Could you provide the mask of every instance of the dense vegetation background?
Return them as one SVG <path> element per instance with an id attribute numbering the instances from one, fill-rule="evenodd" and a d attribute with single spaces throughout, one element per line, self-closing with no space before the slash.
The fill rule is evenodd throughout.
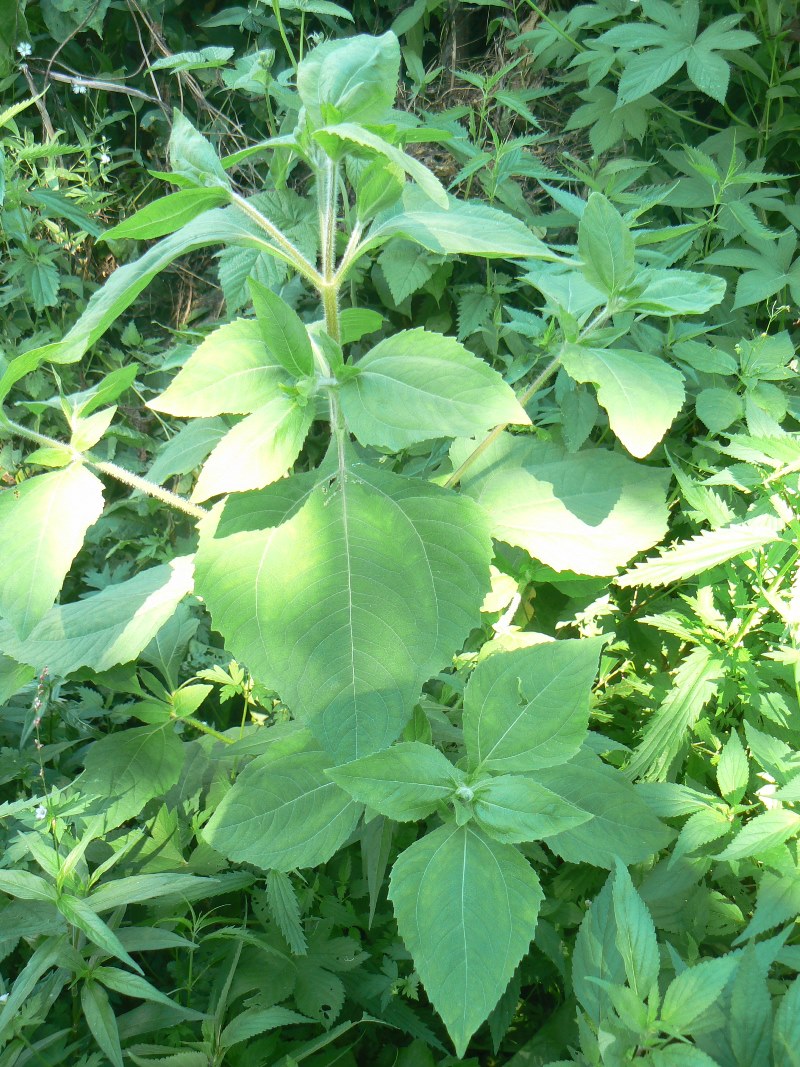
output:
<path id="1" fill-rule="evenodd" d="M 0 0 L 0 301 L 0 1067 L 127 1064 L 181 1067 L 651 1064 L 655 1067 L 796 1067 L 800 1062 L 800 690 L 799 413 L 795 343 L 799 313 L 800 24 L 793 0 L 650 0 L 333 3 L 323 0 L 190 4 L 177 0 Z"/>

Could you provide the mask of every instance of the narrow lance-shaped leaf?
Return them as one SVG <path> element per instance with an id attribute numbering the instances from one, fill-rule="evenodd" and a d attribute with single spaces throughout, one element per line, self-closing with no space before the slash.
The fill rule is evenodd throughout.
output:
<path id="1" fill-rule="evenodd" d="M 305 325 L 293 309 L 288 306 L 278 295 L 251 277 L 248 283 L 260 333 L 270 357 L 297 379 L 314 373 L 314 355 Z"/>
<path id="2" fill-rule="evenodd" d="M 616 944 L 624 963 L 628 983 L 636 996 L 643 1001 L 650 993 L 658 978 L 660 966 L 659 953 L 654 923 L 646 906 L 634 887 L 627 869 L 621 862 L 617 861 L 612 893 L 616 927 Z"/>
<path id="3" fill-rule="evenodd" d="M 498 1001 L 533 938 L 543 894 L 534 870 L 514 846 L 494 842 L 472 827 L 446 825 L 416 841 L 393 865 L 389 891 L 401 936 L 410 952 L 429 998 L 444 1021 L 459 1056 L 464 1056 L 469 1040 Z"/>
<path id="4" fill-rule="evenodd" d="M 82 545 L 86 531 L 99 518 L 103 508 L 102 482 L 80 464 L 73 464 L 65 469 L 29 478 L 19 486 L 0 492 L 0 556 L 2 563 L 0 574 L 0 614 L 8 621 L 19 638 L 25 640 L 53 605 L 71 563 Z"/>

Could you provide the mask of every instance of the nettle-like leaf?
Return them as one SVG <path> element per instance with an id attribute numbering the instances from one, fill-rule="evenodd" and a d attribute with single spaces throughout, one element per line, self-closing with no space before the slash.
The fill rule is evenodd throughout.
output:
<path id="1" fill-rule="evenodd" d="M 465 744 L 471 765 L 485 770 L 525 774 L 543 768 L 565 763 L 579 751 L 588 730 L 589 696 L 596 673 L 602 641 L 595 639 L 548 642 L 486 658 L 475 669 L 465 690 L 463 723 Z"/>
<path id="2" fill-rule="evenodd" d="M 399 450 L 415 443 L 436 438 L 474 435 L 502 423 L 530 424 L 529 418 L 512 391 L 499 374 L 453 338 L 419 328 L 398 333 L 380 342 L 355 364 L 356 376 L 347 378 L 339 388 L 339 397 L 348 428 L 362 444 Z"/>
<path id="3" fill-rule="evenodd" d="M 657 556 L 638 563 L 630 570 L 616 579 L 618 586 L 627 587 L 642 585 L 659 586 L 687 579 L 728 561 L 747 554 L 777 540 L 784 524 L 778 517 L 767 515 L 761 515 L 732 525 L 712 530 L 706 530 L 685 541 L 664 550 Z"/>
<path id="4" fill-rule="evenodd" d="M 230 179 L 213 147 L 206 137 L 197 130 L 181 111 L 174 109 L 172 129 L 168 145 L 169 162 L 175 175 L 188 180 L 191 184 L 202 187 L 214 186 L 230 188 Z"/>
<path id="5" fill-rule="evenodd" d="M 440 487 L 357 464 L 332 481 L 306 475 L 228 501 L 216 530 L 203 529 L 198 557 L 198 588 L 231 652 L 280 695 L 340 763 L 386 748 L 399 734 L 425 681 L 449 662 L 479 618 L 479 608 L 489 583 L 490 541 L 484 514 L 470 501 Z"/>
<path id="6" fill-rule="evenodd" d="M 458 1056 L 463 1056 L 470 1038 L 496 1004 L 532 940 L 543 895 L 536 873 L 514 846 L 495 842 L 470 825 L 460 827 L 448 824 L 418 840 L 400 856 L 393 866 L 389 891 L 401 935 L 412 956 L 428 996 L 447 1027 Z"/>
<path id="7" fill-rule="evenodd" d="M 641 9 L 651 22 L 643 23 L 639 21 L 611 28 L 598 38 L 598 43 L 616 47 L 625 52 L 645 48 L 644 52 L 627 60 L 619 83 L 618 102 L 620 106 L 639 99 L 659 88 L 685 65 L 689 78 L 700 91 L 721 103 L 725 101 L 730 75 L 730 65 L 721 53 L 758 44 L 758 38 L 750 32 L 733 28 L 743 19 L 741 14 L 723 16 L 698 35 L 699 5 L 697 0 L 687 0 L 677 9 L 661 0 L 642 0 Z"/>
<path id="8" fill-rule="evenodd" d="M 561 362 L 570 377 L 581 383 L 591 382 L 597 386 L 597 400 L 607 411 L 611 428 L 631 454 L 640 458 L 648 455 L 665 435 L 682 406 L 685 398 L 683 375 L 660 358 L 642 352 L 624 349 L 598 349 L 565 344 Z"/>
<path id="9" fill-rule="evenodd" d="M 556 444 L 504 433 L 472 464 L 462 479 L 463 491 L 479 503 L 491 516 L 493 534 L 497 539 L 520 547 L 555 570 L 570 570 L 581 574 L 610 575 L 631 558 L 660 540 L 667 528 L 666 490 L 670 471 L 638 464 L 616 453 L 596 448 L 569 453 Z M 476 446 L 470 441 L 456 441 L 450 452 L 453 465 L 457 468 Z"/>
<path id="10" fill-rule="evenodd" d="M 224 855 L 238 862 L 247 862 L 266 870 L 288 871 L 325 862 L 343 844 L 354 828 L 362 809 L 346 792 L 325 775 L 332 761 L 308 735 L 291 737 L 287 743 L 277 743 L 266 753 L 250 763 L 218 804 L 203 832 L 205 840 Z"/>
<path id="11" fill-rule="evenodd" d="M 87 529 L 99 518 L 103 509 L 102 483 L 82 464 L 72 464 L 64 469 L 30 478 L 14 488 L 8 488 L 0 493 L 0 555 L 3 561 L 0 577 L 0 613 L 20 640 L 27 639 L 53 605 L 71 563 L 82 546 Z"/>

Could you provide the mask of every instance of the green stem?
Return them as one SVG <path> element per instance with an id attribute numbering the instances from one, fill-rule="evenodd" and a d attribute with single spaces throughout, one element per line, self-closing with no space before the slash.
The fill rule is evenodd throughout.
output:
<path id="1" fill-rule="evenodd" d="M 168 505 L 199 521 L 206 517 L 210 513 L 205 509 L 198 506 L 152 482 L 131 472 L 109 461 L 97 461 L 88 456 L 83 456 L 84 461 L 97 470 L 110 476 L 134 489 L 139 491 Z"/>
<path id="2" fill-rule="evenodd" d="M 109 476 L 198 520 L 209 514 L 207 510 L 193 504 L 176 494 L 111 462 L 94 459 L 90 453 L 83 453 L 70 445 L 32 430 L 2 415 L 2 426 L 13 434 L 45 447 L 50 447 L 68 451 L 75 461 L 79 461 Z"/>
<path id="3" fill-rule="evenodd" d="M 237 193 L 232 191 L 230 195 L 233 203 L 271 237 L 282 253 L 281 257 L 295 267 L 301 275 L 318 288 L 323 282 L 323 277 L 281 230 L 256 208 L 249 200 Z"/>
<path id="4" fill-rule="evenodd" d="M 272 0 L 272 7 L 278 26 L 278 30 L 292 66 L 296 73 L 298 64 L 286 34 L 281 14 L 279 0 Z"/>
<path id="5" fill-rule="evenodd" d="M 444 484 L 445 488 L 452 488 L 458 483 L 468 469 L 490 446 L 510 424 L 505 423 L 497 426 L 479 443 L 473 451 L 449 477 Z M 564 342 L 557 353 L 518 398 L 520 404 L 523 408 L 529 401 L 543 386 L 560 364 L 566 342 Z M 604 324 L 612 315 L 612 310 L 607 306 L 596 314 L 581 332 L 575 343 L 578 344 L 587 339 L 589 335 Z"/>
<path id="6" fill-rule="evenodd" d="M 569 34 L 552 19 L 532 0 L 526 0 L 527 5 L 536 12 L 540 18 L 544 21 L 564 39 L 570 43 L 578 52 L 582 53 L 588 50 L 584 46 Z"/>
<path id="7" fill-rule="evenodd" d="M 191 716 L 179 716 L 180 721 L 187 723 L 199 731 L 220 741 L 226 744 L 234 744 L 234 739 L 230 738 L 199 720 Z"/>

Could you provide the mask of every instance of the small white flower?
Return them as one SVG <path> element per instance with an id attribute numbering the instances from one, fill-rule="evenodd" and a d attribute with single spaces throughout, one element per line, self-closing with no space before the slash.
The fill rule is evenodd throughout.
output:
<path id="1" fill-rule="evenodd" d="M 20 42 L 16 47 L 17 52 L 21 58 L 28 58 L 32 53 L 33 49 L 31 43 L 27 42 Z"/>
<path id="2" fill-rule="evenodd" d="M 111 156 L 107 152 L 103 152 L 98 158 L 100 165 L 108 165 L 111 161 Z"/>
<path id="3" fill-rule="evenodd" d="M 80 82 L 74 82 L 72 86 L 72 92 L 77 95 L 81 95 L 86 94 L 87 90 L 86 85 Z"/>
<path id="4" fill-rule="evenodd" d="M 39 805 L 35 810 L 35 818 L 38 820 L 44 820 L 47 816 L 47 808 L 43 805 Z"/>
<path id="5" fill-rule="evenodd" d="M 5 1003 L 8 999 L 9 997 L 9 993 L 2 993 L 4 994 L 0 994 L 0 1004 L 1 1004 Z"/>

